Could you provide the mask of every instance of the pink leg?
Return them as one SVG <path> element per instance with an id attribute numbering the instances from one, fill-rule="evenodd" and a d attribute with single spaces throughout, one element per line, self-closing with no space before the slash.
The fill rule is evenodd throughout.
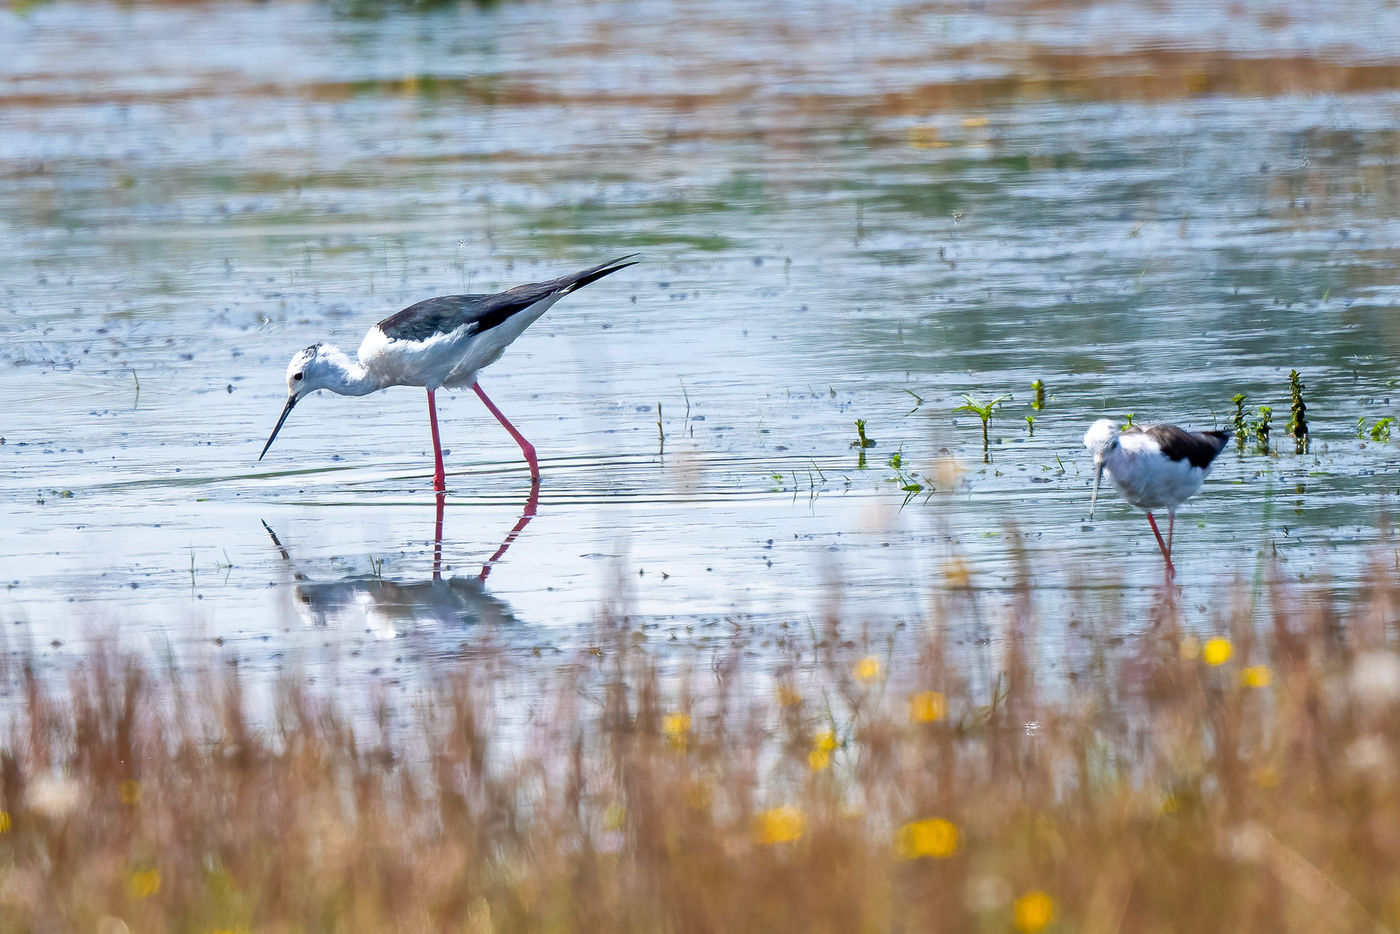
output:
<path id="1" fill-rule="evenodd" d="M 1168 556 L 1171 553 L 1173 546 L 1174 522 L 1175 514 L 1174 509 L 1169 511 L 1169 531 L 1167 539 L 1167 546 Z"/>
<path id="2" fill-rule="evenodd" d="M 502 559 L 508 549 L 536 514 L 538 506 L 540 487 L 538 480 L 533 480 L 529 495 L 521 517 L 506 537 L 498 549 L 483 566 L 478 579 L 484 582 L 487 578 L 493 566 Z"/>
<path id="3" fill-rule="evenodd" d="M 436 498 L 435 531 L 433 569 L 433 581 L 441 580 L 441 562 L 442 540 L 445 500 L 445 492 L 437 492 Z"/>
<path id="4" fill-rule="evenodd" d="M 431 431 L 435 454 L 434 490 L 440 493 L 445 491 L 445 473 L 439 436 L 434 390 L 428 388 L 427 392 Z"/>
<path id="5" fill-rule="evenodd" d="M 1163 539 L 1151 512 L 1147 512 L 1146 514 L 1163 555 L 1166 565 L 1166 575 L 1168 579 L 1174 578 L 1174 569 L 1170 555 L 1170 549 L 1168 545 Z M 1171 529 L 1169 525 L 1169 533 Z"/>
<path id="6" fill-rule="evenodd" d="M 478 382 L 473 387 L 475 392 L 488 409 L 515 440 L 520 447 L 530 467 L 532 480 L 538 481 L 540 477 L 535 449 L 515 428 L 485 394 Z"/>

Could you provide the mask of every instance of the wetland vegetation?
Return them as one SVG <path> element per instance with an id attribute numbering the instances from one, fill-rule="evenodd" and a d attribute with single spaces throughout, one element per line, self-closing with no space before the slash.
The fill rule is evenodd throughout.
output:
<path id="1" fill-rule="evenodd" d="M 434 670 L 418 692 L 373 698 L 368 715 L 353 715 L 340 695 L 289 673 L 259 702 L 246 674 L 211 654 L 201 666 L 164 665 L 108 647 L 73 668 L 63 683 L 44 682 L 22 652 L 8 655 L 0 676 L 7 713 L 0 725 L 0 931 L 756 931 L 948 930 L 971 931 L 1378 931 L 1400 926 L 1400 733 L 1392 727 L 1400 706 L 1394 554 L 1378 556 L 1365 598 L 1341 613 L 1310 604 L 1276 572 L 1263 593 L 1270 624 L 1259 630 L 1243 596 L 1198 615 L 1165 592 L 1150 627 L 1123 640 L 1115 617 L 1090 604 L 1059 608 L 1090 633 L 1083 679 L 1047 680 L 1029 567 L 1017 595 L 996 614 L 988 679 L 974 677 L 950 655 L 950 633 L 979 601 L 951 571 L 922 626 L 882 636 L 838 615 L 770 631 L 736 630 L 726 650 L 676 666 L 626 616 L 599 618 L 589 644 L 533 693 L 526 722 L 506 725 L 499 715 L 532 663 L 504 647 Z"/>

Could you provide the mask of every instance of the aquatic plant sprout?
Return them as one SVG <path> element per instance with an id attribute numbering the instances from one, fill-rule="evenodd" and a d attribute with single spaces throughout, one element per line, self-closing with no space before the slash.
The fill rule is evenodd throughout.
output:
<path id="1" fill-rule="evenodd" d="M 989 460 L 989 423 L 994 412 L 1005 400 L 1010 399 L 1009 395 L 1000 396 L 985 402 L 981 402 L 969 394 L 963 393 L 964 404 L 955 408 L 954 413 L 967 412 L 977 415 L 981 422 L 982 432 L 982 448 L 985 462 Z"/>

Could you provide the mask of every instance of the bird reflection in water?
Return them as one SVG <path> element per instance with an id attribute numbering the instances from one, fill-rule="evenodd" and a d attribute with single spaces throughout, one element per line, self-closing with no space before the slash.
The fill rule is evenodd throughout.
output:
<path id="1" fill-rule="evenodd" d="M 445 505 L 445 493 L 436 494 L 432 576 L 428 580 L 412 582 L 393 581 L 378 575 L 353 575 L 334 581 L 313 581 L 294 569 L 296 603 L 304 621 L 313 626 L 341 626 L 362 624 L 376 637 L 390 639 L 417 628 L 446 625 L 457 626 L 510 623 L 515 621 L 510 605 L 487 592 L 484 580 L 537 513 L 540 483 L 534 481 L 519 520 L 474 577 L 442 576 L 442 545 Z M 266 522 L 262 523 L 285 561 L 292 562 L 291 555 Z"/>

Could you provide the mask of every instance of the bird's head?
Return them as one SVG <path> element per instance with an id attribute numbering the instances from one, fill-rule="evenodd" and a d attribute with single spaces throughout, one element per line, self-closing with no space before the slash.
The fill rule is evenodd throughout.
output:
<path id="1" fill-rule="evenodd" d="M 1109 452 L 1118 447 L 1120 432 L 1116 425 L 1110 419 L 1099 419 L 1087 430 L 1083 440 L 1084 445 L 1093 454 L 1095 470 L 1089 517 L 1092 520 L 1105 465 L 1105 459 Z"/>
<path id="2" fill-rule="evenodd" d="M 1083 439 L 1084 446 L 1093 454 L 1096 462 L 1101 463 L 1108 452 L 1114 448 L 1119 442 L 1120 432 L 1116 425 L 1107 418 L 1096 420 L 1086 432 Z"/>
<path id="3" fill-rule="evenodd" d="M 322 344 L 314 344 L 294 354 L 287 368 L 286 377 L 289 398 L 299 399 L 319 389 L 326 387 L 335 368 L 329 355 Z"/>
<path id="4" fill-rule="evenodd" d="M 259 461 L 265 455 L 291 411 L 300 399 L 319 389 L 326 387 L 335 368 L 329 356 L 325 353 L 321 344 L 315 344 L 297 352 L 291 359 L 286 372 L 288 396 L 284 409 L 274 429 L 259 456 Z"/>

